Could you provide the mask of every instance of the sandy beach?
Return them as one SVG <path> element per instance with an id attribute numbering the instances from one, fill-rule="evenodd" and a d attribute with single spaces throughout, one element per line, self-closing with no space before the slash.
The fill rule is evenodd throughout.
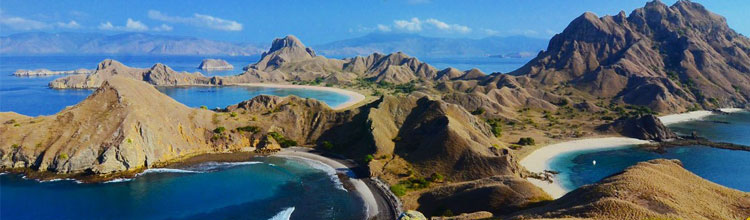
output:
<path id="1" fill-rule="evenodd" d="M 667 125 L 682 122 L 694 120 L 699 120 L 708 116 L 715 114 L 715 112 L 704 110 L 694 111 L 684 113 L 667 115 L 659 117 L 660 121 L 664 124 Z M 720 112 L 731 113 L 736 112 L 745 111 L 745 109 L 737 108 L 722 108 L 718 110 L 722 111 Z"/>
<path id="2" fill-rule="evenodd" d="M 333 159 L 310 152 L 312 149 L 300 147 L 283 148 L 280 152 L 273 154 L 273 156 L 292 158 L 299 158 L 317 161 L 334 168 L 338 173 L 353 173 L 349 167 L 340 162 Z M 350 178 L 349 180 L 355 189 L 356 193 L 364 200 L 366 211 L 368 218 L 378 215 L 380 212 L 379 204 L 374 193 L 362 179 Z"/>
<path id="3" fill-rule="evenodd" d="M 619 137 L 608 137 L 604 138 L 596 138 L 576 140 L 549 145 L 536 150 L 521 160 L 520 164 L 528 170 L 532 172 L 542 172 L 545 170 L 553 170 L 548 166 L 551 159 L 561 154 L 571 152 L 586 150 L 615 148 L 624 147 L 630 145 L 634 145 L 648 143 L 649 141 L 631 138 Z M 556 199 L 561 197 L 569 191 L 560 185 L 557 179 L 553 179 L 552 183 L 546 182 L 541 180 L 528 178 L 528 180 L 542 189 Z"/>
<path id="4" fill-rule="evenodd" d="M 263 83 L 244 83 L 235 85 L 242 86 L 261 87 L 280 88 L 293 88 L 314 90 L 323 91 L 328 91 L 337 93 L 342 94 L 348 97 L 347 101 L 336 106 L 330 106 L 332 109 L 337 110 L 343 109 L 358 103 L 365 99 L 365 96 L 361 94 L 356 92 L 338 88 L 330 87 L 317 86 L 303 85 L 279 84 Z"/>

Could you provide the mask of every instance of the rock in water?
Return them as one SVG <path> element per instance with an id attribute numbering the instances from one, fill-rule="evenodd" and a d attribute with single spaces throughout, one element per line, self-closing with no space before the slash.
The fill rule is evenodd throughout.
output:
<path id="1" fill-rule="evenodd" d="M 234 68 L 233 65 L 229 64 L 227 61 L 219 59 L 204 59 L 201 63 L 198 68 L 204 70 L 230 70 Z"/>
<path id="2" fill-rule="evenodd" d="M 645 140 L 666 141 L 678 138 L 678 136 L 661 122 L 655 115 L 645 115 L 644 116 L 634 117 L 623 117 L 607 125 L 600 126 L 598 130 L 605 131 L 611 131 L 619 133 L 625 136 Z"/>

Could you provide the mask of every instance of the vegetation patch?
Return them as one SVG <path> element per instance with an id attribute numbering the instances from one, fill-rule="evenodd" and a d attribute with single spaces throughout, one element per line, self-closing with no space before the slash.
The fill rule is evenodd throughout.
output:
<path id="1" fill-rule="evenodd" d="M 237 131 L 248 132 L 252 133 L 256 133 L 260 131 L 260 128 L 256 126 L 242 126 L 244 127 L 240 127 L 236 128 Z"/>
<path id="2" fill-rule="evenodd" d="M 221 126 L 216 128 L 212 131 L 215 133 L 218 134 L 224 133 L 226 129 L 226 128 Z"/>
<path id="3" fill-rule="evenodd" d="M 290 139 L 288 139 L 279 133 L 277 132 L 269 132 L 268 135 L 272 137 L 272 138 L 278 142 L 281 147 L 285 148 L 293 146 L 297 146 L 299 144 L 295 141 Z"/>
<path id="4" fill-rule="evenodd" d="M 524 138 L 520 138 L 518 142 L 518 145 L 524 146 L 535 145 L 535 140 L 533 138 L 529 137 L 522 137 Z"/>

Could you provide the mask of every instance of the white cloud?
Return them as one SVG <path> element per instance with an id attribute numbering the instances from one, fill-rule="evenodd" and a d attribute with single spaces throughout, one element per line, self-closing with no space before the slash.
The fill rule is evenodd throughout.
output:
<path id="1" fill-rule="evenodd" d="M 378 28 L 376 29 L 382 32 L 389 32 L 391 31 L 391 27 L 390 27 L 386 25 L 378 24 L 376 28 Z"/>
<path id="2" fill-rule="evenodd" d="M 161 24 L 160 26 L 156 27 L 153 28 L 154 31 L 172 31 L 173 29 L 174 28 L 170 26 L 165 24 Z"/>
<path id="3" fill-rule="evenodd" d="M 500 33 L 500 32 L 496 30 L 490 29 L 484 28 L 486 29 L 482 29 L 482 33 L 483 32 L 487 35 L 496 35 Z"/>
<path id="4" fill-rule="evenodd" d="M 112 23 L 108 21 L 104 23 L 99 23 L 101 24 L 97 27 L 101 30 L 115 30 L 115 27 L 111 24 Z"/>
<path id="5" fill-rule="evenodd" d="M 424 21 L 429 24 L 430 24 L 439 29 L 445 31 L 451 32 L 466 33 L 471 32 L 471 28 L 470 28 L 466 26 L 455 24 L 448 24 L 446 23 L 433 18 L 431 18 Z"/>
<path id="6" fill-rule="evenodd" d="M 469 33 L 473 30 L 469 27 L 464 25 L 454 24 L 449 24 L 434 18 L 430 18 L 425 20 L 422 20 L 416 17 L 414 17 L 408 20 L 394 20 L 392 28 L 397 30 L 409 32 L 420 32 L 424 30 L 435 30 L 447 33 L 465 34 Z M 377 27 L 378 30 L 387 32 L 391 30 L 391 26 L 379 24 Z"/>
<path id="7" fill-rule="evenodd" d="M 75 21 L 73 20 L 72 20 L 67 23 L 61 22 L 57 22 L 56 25 L 57 27 L 71 29 L 76 29 L 81 28 L 81 25 Z"/>
<path id="8" fill-rule="evenodd" d="M 125 30 L 134 31 L 145 31 L 149 29 L 146 25 L 139 21 L 136 21 L 130 18 L 128 18 L 126 22 Z"/>
<path id="9" fill-rule="evenodd" d="M 114 25 L 109 21 L 102 23 L 97 28 L 101 30 L 114 31 L 119 31 L 140 32 L 152 30 L 155 31 L 170 31 L 174 28 L 165 24 L 152 28 L 150 28 L 146 25 L 140 21 L 134 20 L 131 18 L 127 18 L 125 26 L 118 26 Z"/>
<path id="10" fill-rule="evenodd" d="M 395 20 L 394 23 L 394 27 L 397 29 L 403 30 L 411 32 L 417 32 L 422 31 L 422 22 L 417 18 L 415 17 L 410 20 Z"/>
<path id="11" fill-rule="evenodd" d="M 0 25 L 9 27 L 9 28 L 17 30 L 22 30 L 26 31 L 33 30 L 45 29 L 50 27 L 49 25 L 43 22 L 25 18 L 13 16 L 7 16 L 0 10 Z"/>
<path id="12" fill-rule="evenodd" d="M 190 25 L 199 27 L 203 27 L 217 30 L 230 31 L 241 31 L 243 28 L 242 24 L 235 21 L 219 18 L 208 15 L 198 14 L 196 13 L 191 17 L 170 16 L 155 10 L 150 10 L 148 13 L 148 17 L 155 20 L 171 23 L 178 23 Z"/>

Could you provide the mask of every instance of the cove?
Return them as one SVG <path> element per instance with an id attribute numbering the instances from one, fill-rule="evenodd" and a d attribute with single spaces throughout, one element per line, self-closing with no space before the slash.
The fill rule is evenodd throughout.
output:
<path id="1" fill-rule="evenodd" d="M 272 157 L 258 157 L 246 162 L 228 163 L 208 162 L 178 169 L 152 169 L 131 180 L 118 180 L 108 183 L 80 184 L 70 180 L 43 182 L 28 180 L 14 174 L 5 174 L 0 177 L 0 219 L 207 219 L 269 219 L 273 218 L 290 219 L 362 219 L 365 214 L 362 199 L 344 190 L 337 178 L 322 165 L 314 161 L 299 159 Z"/>

